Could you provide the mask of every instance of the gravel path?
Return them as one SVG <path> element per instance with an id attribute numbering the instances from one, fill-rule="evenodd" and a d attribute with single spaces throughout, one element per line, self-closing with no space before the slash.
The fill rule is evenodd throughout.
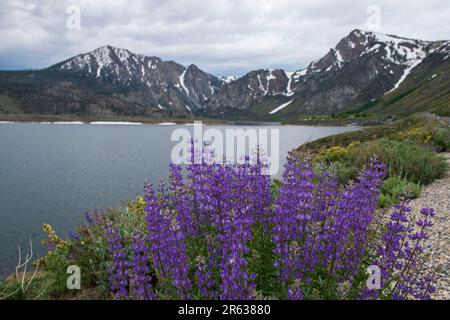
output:
<path id="1" fill-rule="evenodd" d="M 430 207 L 434 208 L 436 215 L 433 222 L 433 226 L 429 231 L 430 236 L 426 250 L 427 255 L 426 264 L 430 270 L 436 270 L 435 276 L 437 284 L 437 292 L 432 295 L 433 299 L 450 299 L 450 173 L 446 178 L 438 180 L 423 188 L 421 196 L 417 199 L 410 202 L 414 213 L 424 207 Z M 441 155 L 445 156 L 450 164 L 450 153 L 444 153 Z"/>

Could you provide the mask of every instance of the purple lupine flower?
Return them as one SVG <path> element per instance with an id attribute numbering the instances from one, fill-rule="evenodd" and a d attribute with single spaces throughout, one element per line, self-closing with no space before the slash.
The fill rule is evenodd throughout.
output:
<path id="1" fill-rule="evenodd" d="M 218 265 L 221 269 L 220 273 L 221 281 L 220 290 L 221 288 L 220 298 L 227 300 L 242 300 L 253 299 L 255 289 L 254 280 L 255 276 L 246 271 L 247 262 L 245 256 L 249 251 L 246 244 L 251 238 L 251 234 L 250 227 L 253 220 L 251 214 L 244 212 L 231 212 L 222 222 L 223 230 L 219 231 L 218 239 L 221 244 L 221 251 L 222 255 Z"/>
<path id="2" fill-rule="evenodd" d="M 80 235 L 76 232 L 72 230 L 68 232 L 68 237 L 73 241 L 80 241 L 81 239 Z"/>
<path id="3" fill-rule="evenodd" d="M 382 288 L 387 291 L 391 298 L 400 300 L 412 298 L 421 299 L 430 299 L 430 294 L 436 290 L 433 281 L 433 277 L 423 272 L 419 263 L 418 258 L 423 251 L 422 243 L 428 238 L 426 229 L 432 226 L 431 220 L 434 215 L 433 209 L 424 208 L 420 212 L 422 216 L 414 223 L 409 215 L 412 209 L 408 205 L 408 201 L 405 197 L 401 203 L 395 206 L 389 221 L 386 226 L 386 231 L 381 238 L 382 242 L 377 249 L 377 258 L 373 264 L 378 265 L 381 269 Z"/>
<path id="4" fill-rule="evenodd" d="M 296 282 L 293 284 L 288 288 L 287 299 L 292 300 L 302 300 L 304 299 L 304 295 L 301 289 L 299 282 Z"/>
<path id="5" fill-rule="evenodd" d="M 108 279 L 110 287 L 115 299 L 125 299 L 129 297 L 129 291 L 128 293 L 129 283 L 129 272 L 130 264 L 127 260 L 126 255 L 120 234 L 119 228 L 113 226 L 111 222 L 108 222 L 106 231 L 109 248 L 109 252 L 113 259 L 112 264 L 109 266 L 108 271 L 109 275 Z"/>
<path id="6" fill-rule="evenodd" d="M 218 298 L 218 293 L 216 287 L 216 282 L 213 276 L 212 267 L 211 262 L 206 263 L 204 257 L 198 257 L 196 263 L 197 261 L 197 270 L 195 271 L 196 283 L 200 293 L 203 298 L 210 300 Z"/>
<path id="7" fill-rule="evenodd" d="M 129 295 L 142 299 L 156 298 L 155 292 L 169 292 L 182 300 L 197 296 L 209 299 L 253 299 L 260 288 L 255 283 L 256 275 L 249 271 L 250 246 L 253 226 L 262 227 L 273 240 L 275 264 L 284 297 L 291 299 L 304 299 L 318 274 L 338 284 L 351 283 L 360 273 L 371 249 L 367 245 L 381 184 L 385 173 L 385 166 L 373 159 L 360 174 L 356 182 L 343 186 L 338 185 L 335 176 L 326 171 L 316 176 L 310 163 L 292 158 L 287 160 L 277 200 L 272 199 L 270 177 L 263 174 L 265 166 L 257 153 L 257 162 L 252 164 L 248 156 L 242 164 L 216 163 L 208 150 L 194 148 L 191 144 L 192 158 L 184 176 L 181 167 L 171 163 L 168 187 L 162 179 L 156 194 L 147 182 L 145 188 L 147 230 L 145 236 L 135 236 L 131 245 L 132 265 L 126 265 L 125 249 L 117 228 L 108 227 L 108 239 L 113 257 L 114 276 L 110 279 L 112 290 L 120 299 Z M 381 267 L 384 288 L 380 291 L 364 289 L 358 299 L 376 299 L 384 297 L 386 288 L 390 288 L 390 297 L 397 299 L 410 298 L 427 299 L 434 290 L 433 277 L 420 270 L 417 255 L 423 251 L 423 243 L 428 237 L 426 229 L 431 227 L 432 209 L 424 209 L 415 224 L 408 220 L 409 210 L 406 201 L 396 206 L 376 251 L 377 258 L 374 263 Z M 201 249 L 192 253 L 199 245 Z"/>
<path id="8" fill-rule="evenodd" d="M 356 299 L 359 300 L 379 300 L 380 297 L 379 294 L 378 290 L 370 289 L 366 287 L 361 291 L 359 295 Z"/>
<path id="9" fill-rule="evenodd" d="M 45 246 L 48 251 L 52 251 L 56 250 L 56 244 L 54 242 L 50 242 L 50 240 L 48 243 L 47 241 Z"/>
<path id="10" fill-rule="evenodd" d="M 279 196 L 276 203 L 275 213 L 272 221 L 274 225 L 273 230 L 273 240 L 276 245 L 275 252 L 277 259 L 275 266 L 279 271 L 280 280 L 286 285 L 290 282 L 301 277 L 302 270 L 308 270 L 308 266 L 302 265 L 305 260 L 301 258 L 302 250 L 299 246 L 309 232 L 308 224 L 314 210 L 312 205 L 314 186 L 312 180 L 315 176 L 310 165 L 306 163 L 299 163 L 297 159 L 291 157 L 285 165 L 285 170 L 283 174 L 282 184 L 279 191 Z"/>
<path id="11" fill-rule="evenodd" d="M 89 225 L 90 225 L 94 224 L 94 220 L 92 219 L 91 215 L 87 210 L 84 214 L 86 220 L 88 224 Z"/>
<path id="12" fill-rule="evenodd" d="M 277 259 L 275 266 L 279 271 L 280 280 L 289 291 L 292 282 L 308 283 L 312 275 L 319 270 L 326 270 L 329 276 L 344 281 L 350 281 L 358 272 L 365 250 L 365 243 L 376 205 L 379 193 L 378 189 L 381 184 L 385 168 L 374 160 L 368 166 L 366 170 L 362 171 L 358 182 L 343 189 L 339 189 L 335 179 L 326 172 L 317 177 L 308 163 L 292 158 L 286 164 L 279 196 L 277 200 L 273 222 L 273 239 L 276 246 L 275 252 Z M 313 178 L 319 181 L 313 184 Z"/>
<path id="13" fill-rule="evenodd" d="M 385 166 L 372 159 L 365 170 L 360 173 L 357 183 L 348 186 L 344 192 L 340 193 L 339 209 L 335 212 L 336 216 L 334 217 L 335 225 L 331 238 L 338 241 L 332 241 L 333 253 L 332 261 L 333 265 L 330 273 L 334 276 L 343 272 L 346 279 L 341 279 L 350 281 L 359 272 L 362 257 L 366 250 L 367 237 L 369 232 L 369 228 L 375 212 L 379 194 L 379 187 L 381 186 L 385 173 Z"/>
<path id="14" fill-rule="evenodd" d="M 237 195 L 241 197 L 248 207 L 253 216 L 254 222 L 262 225 L 266 228 L 272 213 L 271 177 L 267 174 L 268 166 L 267 160 L 262 153 L 262 150 L 258 147 L 256 154 L 251 164 L 248 159 L 248 161 L 240 167 L 238 179 L 240 189 Z"/>
<path id="15" fill-rule="evenodd" d="M 147 183 L 145 187 L 145 194 L 147 218 L 147 224 L 149 248 L 155 270 L 164 282 L 173 281 L 173 285 L 177 288 L 178 295 L 183 299 L 189 298 L 188 292 L 192 287 L 188 275 L 188 260 L 186 254 L 186 250 L 185 239 L 176 219 L 172 214 L 173 213 L 169 206 L 170 200 L 165 194 L 159 196 L 159 200 L 155 195 L 152 186 Z M 160 185 L 160 190 L 165 191 L 164 187 Z"/>
<path id="16" fill-rule="evenodd" d="M 134 295 L 139 299 L 147 300 L 151 300 L 155 299 L 155 295 L 153 291 L 151 271 L 149 265 L 150 260 L 149 255 L 148 248 L 144 240 L 141 236 L 137 235 L 133 237 L 133 243 L 130 248 L 132 252 L 131 277 L 130 284 L 134 292 Z"/>
<path id="17" fill-rule="evenodd" d="M 186 235 L 193 235 L 197 233 L 196 226 L 191 216 L 191 211 L 189 195 L 183 182 L 183 179 L 181 166 L 170 163 L 170 191 L 171 189 L 170 197 L 173 208 L 177 211 L 176 217 L 179 224 L 182 232 Z"/>

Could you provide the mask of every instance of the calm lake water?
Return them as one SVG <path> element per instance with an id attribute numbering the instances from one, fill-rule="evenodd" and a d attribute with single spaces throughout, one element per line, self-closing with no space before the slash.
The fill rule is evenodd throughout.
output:
<path id="1" fill-rule="evenodd" d="M 185 128 L 192 131 L 192 126 L 183 125 L 175 126 L 147 125 L 87 125 L 15 123 L 9 124 L 2 123 L 0 127 L 0 277 L 12 272 L 17 261 L 17 246 L 21 245 L 24 253 L 28 247 L 28 238 L 31 237 L 36 255 L 45 253 L 40 246 L 40 241 L 44 236 L 41 230 L 43 222 L 51 224 L 60 235 L 66 237 L 67 233 L 84 220 L 84 212 L 92 209 L 118 206 L 123 201 L 130 200 L 142 193 L 144 181 L 148 179 L 156 183 L 160 177 L 166 177 L 172 148 L 177 143 L 170 140 L 171 133 L 177 128 Z M 243 129 L 254 128 L 279 129 L 280 137 L 279 149 L 283 159 L 290 150 L 308 141 L 345 131 L 356 130 L 356 128 L 287 126 L 250 127 L 238 126 Z M 232 126 L 213 126 L 223 132 L 226 128 L 237 128 Z"/>

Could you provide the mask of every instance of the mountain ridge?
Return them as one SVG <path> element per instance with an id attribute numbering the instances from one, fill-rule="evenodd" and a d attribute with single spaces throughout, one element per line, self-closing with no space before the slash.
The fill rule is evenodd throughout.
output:
<path id="1" fill-rule="evenodd" d="M 270 114 L 281 115 L 281 119 L 286 118 L 290 119 L 299 115 L 312 114 L 332 114 L 348 111 L 375 99 L 379 98 L 391 91 L 395 91 L 407 77 L 410 71 L 420 64 L 432 51 L 439 47 L 443 42 L 424 41 L 363 31 L 356 29 L 344 38 L 322 58 L 310 63 L 307 68 L 295 71 L 292 75 L 290 91 L 285 99 L 279 94 L 277 99 L 272 97 L 272 102 L 267 99 L 263 101 L 251 101 L 246 105 L 230 102 L 229 96 L 236 96 L 231 93 L 223 93 L 224 99 L 217 95 L 213 99 L 220 100 L 211 102 L 206 107 L 206 113 L 211 112 L 218 116 L 229 117 L 231 113 L 238 114 L 240 110 L 245 109 L 247 117 L 250 112 L 254 117 Z M 225 91 L 231 87 L 225 87 Z M 225 104 L 226 108 L 220 107 Z"/>
<path id="2" fill-rule="evenodd" d="M 342 39 L 321 58 L 310 63 L 306 68 L 290 71 L 279 69 L 261 69 L 251 71 L 240 77 L 217 77 L 203 71 L 194 64 L 184 66 L 174 61 L 166 61 L 158 57 L 137 54 L 125 49 L 106 45 L 78 55 L 40 70 L 14 71 L 0 71 L 0 95 L 14 102 L 24 113 L 145 116 L 156 117 L 189 117 L 198 116 L 229 119 L 294 119 L 302 115 L 315 114 L 333 114 L 356 110 L 373 101 L 374 110 L 383 112 L 380 102 L 386 106 L 387 98 L 398 92 L 402 92 L 415 85 L 409 81 L 411 75 L 417 78 L 417 70 L 427 74 L 440 67 L 444 76 L 448 73 L 450 41 L 425 41 L 355 29 Z M 448 102 L 446 93 L 443 103 L 445 108 Z"/>

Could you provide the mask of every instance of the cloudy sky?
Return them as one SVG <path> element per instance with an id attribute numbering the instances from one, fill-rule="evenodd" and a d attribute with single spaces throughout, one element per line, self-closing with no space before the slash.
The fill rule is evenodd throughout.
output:
<path id="1" fill-rule="evenodd" d="M 42 68 L 83 52 L 87 52 L 106 44 L 128 49 L 134 52 L 160 57 L 165 60 L 174 60 L 185 65 L 193 63 L 208 72 L 218 75 L 242 74 L 253 69 L 273 67 L 295 70 L 306 66 L 309 62 L 322 56 L 343 37 L 356 28 L 428 40 L 450 39 L 450 4 L 448 0 L 308 0 L 94 0 L 0 0 L 0 69 Z"/>

